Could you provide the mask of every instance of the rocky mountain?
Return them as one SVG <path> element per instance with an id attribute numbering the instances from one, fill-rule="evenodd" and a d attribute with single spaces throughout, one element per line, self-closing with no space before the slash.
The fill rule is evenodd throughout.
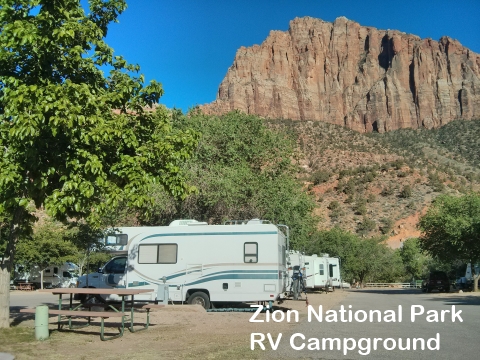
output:
<path id="1" fill-rule="evenodd" d="M 293 19 L 288 32 L 272 31 L 262 44 L 238 49 L 234 60 L 219 88 L 216 101 L 201 107 L 206 114 L 221 114 L 235 109 L 273 119 L 316 120 L 343 126 L 361 132 L 383 132 L 403 128 L 436 128 L 457 119 L 467 120 L 480 118 L 480 55 L 464 47 L 456 40 L 446 37 L 436 41 L 393 30 L 380 30 L 370 27 L 366 27 L 340 16 L 332 23 L 309 17 Z"/>

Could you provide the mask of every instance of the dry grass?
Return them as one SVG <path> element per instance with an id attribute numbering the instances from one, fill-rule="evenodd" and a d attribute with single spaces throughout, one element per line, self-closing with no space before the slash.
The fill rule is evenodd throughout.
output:
<path id="1" fill-rule="evenodd" d="M 19 318 L 20 314 L 12 314 L 15 326 L 0 333 L 0 351 L 13 354 L 17 360 L 42 359 L 90 359 L 94 358 L 109 359 L 151 359 L 155 358 L 172 359 L 260 359 L 263 352 L 251 352 L 249 345 L 251 332 L 267 332 L 276 333 L 293 331 L 295 323 L 254 323 L 248 322 L 253 313 L 228 312 L 208 313 L 198 306 L 188 306 L 176 305 L 153 312 L 151 316 L 151 326 L 148 330 L 135 333 L 126 332 L 122 338 L 104 342 L 99 339 L 100 327 L 96 325 L 76 330 L 67 330 L 59 332 L 56 329 L 56 317 L 50 317 L 51 336 L 47 341 L 39 342 L 34 339 L 34 321 L 32 316 Z M 349 291 L 338 291 L 328 294 L 312 294 L 308 296 L 309 303 L 314 306 L 322 305 L 326 308 L 331 308 L 344 298 Z M 281 304 L 281 308 L 298 310 L 301 316 L 307 313 L 305 300 L 299 301 L 288 300 Z M 135 317 L 139 327 L 145 319 L 145 313 Z M 112 321 L 105 326 L 114 326 L 117 324 Z M 117 330 L 112 328 L 112 334 Z"/>

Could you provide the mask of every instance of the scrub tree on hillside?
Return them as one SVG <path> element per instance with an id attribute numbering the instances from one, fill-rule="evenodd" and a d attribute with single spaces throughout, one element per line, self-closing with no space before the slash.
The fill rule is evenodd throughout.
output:
<path id="1" fill-rule="evenodd" d="M 113 51 L 104 41 L 109 23 L 114 22 L 127 6 L 124 0 L 90 0 L 88 15 L 77 0 L 0 0 L 0 218 L 8 218 L 8 229 L 2 228 L 2 234 L 8 234 L 0 260 L 0 328 L 9 327 L 9 284 L 17 241 L 31 232 L 36 208 L 43 208 L 56 220 L 83 219 L 92 226 L 99 226 L 101 217 L 121 203 L 136 211 L 142 212 L 151 202 L 150 191 L 153 185 L 161 184 L 170 195 L 181 198 L 193 190 L 186 182 L 181 170 L 181 164 L 190 157 L 197 143 L 197 134 L 191 130 L 175 131 L 172 126 L 169 111 L 156 104 L 163 93 L 161 85 L 154 81 L 146 85 L 137 65 L 130 65 L 120 56 L 114 56 Z"/>

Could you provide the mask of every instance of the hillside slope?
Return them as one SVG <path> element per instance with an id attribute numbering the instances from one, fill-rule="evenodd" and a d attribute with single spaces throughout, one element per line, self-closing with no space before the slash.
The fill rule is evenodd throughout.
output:
<path id="1" fill-rule="evenodd" d="M 297 177 L 305 183 L 305 189 L 315 196 L 317 207 L 315 211 L 321 220 L 318 227 L 327 229 L 336 226 L 367 236 L 386 234 L 392 247 L 399 247 L 403 240 L 420 235 L 416 225 L 419 217 L 440 193 L 458 194 L 480 190 L 480 121 L 455 121 L 439 129 L 427 130 L 400 130 L 382 134 L 361 134 L 345 128 L 321 122 L 300 122 L 288 120 L 270 120 L 268 126 L 288 132 L 296 137 L 299 151 L 298 160 L 301 170 Z"/>

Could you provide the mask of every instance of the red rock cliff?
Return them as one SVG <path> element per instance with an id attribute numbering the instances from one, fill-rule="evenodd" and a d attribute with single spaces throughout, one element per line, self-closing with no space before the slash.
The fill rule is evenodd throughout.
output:
<path id="1" fill-rule="evenodd" d="M 219 88 L 216 101 L 201 107 L 205 113 L 221 114 L 235 109 L 269 118 L 287 118 L 297 120 L 318 120 L 345 126 L 361 132 L 377 131 L 382 132 L 402 128 L 438 127 L 456 119 L 480 119 L 480 56 L 464 47 L 458 41 L 443 36 L 438 42 L 430 39 L 421 39 L 417 36 L 396 31 L 364 27 L 343 17 L 337 18 L 333 24 L 319 19 L 306 17 L 293 19 L 287 32 L 273 31 L 262 44 L 238 50 L 234 60 Z"/>

